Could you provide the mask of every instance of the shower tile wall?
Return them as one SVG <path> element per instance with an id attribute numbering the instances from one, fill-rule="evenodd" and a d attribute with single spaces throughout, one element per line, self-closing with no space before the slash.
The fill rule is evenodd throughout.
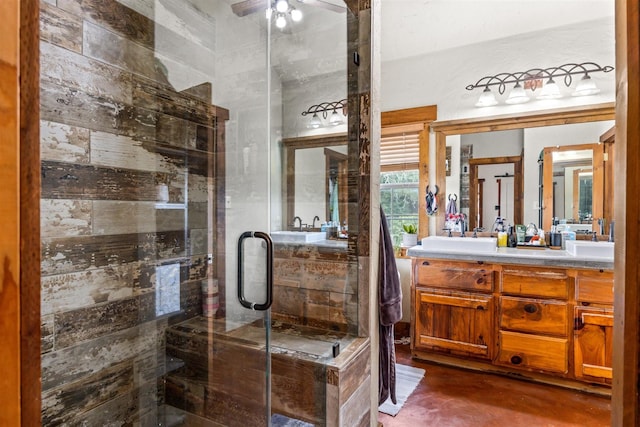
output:
<path id="1" fill-rule="evenodd" d="M 201 287 L 206 284 L 216 293 L 215 267 L 208 264 L 207 254 L 213 252 L 215 234 L 206 228 L 213 208 L 207 201 L 214 182 L 209 177 L 212 159 L 204 151 L 212 151 L 216 116 L 226 112 L 210 105 L 211 87 L 206 84 L 187 92 L 176 92 L 167 81 L 167 69 L 153 50 L 161 31 L 165 48 L 163 55 L 175 64 L 182 62 L 180 55 L 170 57 L 168 45 L 205 52 L 211 47 L 196 45 L 114 0 L 51 0 L 41 3 L 41 125 L 42 183 L 41 217 L 42 233 L 42 416 L 44 425 L 70 424 L 103 425 L 106 419 L 114 425 L 155 420 L 157 405 L 163 401 L 162 376 L 165 370 L 165 329 L 169 324 L 202 314 Z"/>

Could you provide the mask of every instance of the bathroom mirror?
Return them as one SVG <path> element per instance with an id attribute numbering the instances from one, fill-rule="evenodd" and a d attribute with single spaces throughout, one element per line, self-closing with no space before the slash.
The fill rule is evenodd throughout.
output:
<path id="1" fill-rule="evenodd" d="M 282 140 L 285 157 L 285 164 L 283 168 L 283 178 L 286 208 L 286 214 L 283 220 L 283 229 L 293 230 L 293 218 L 299 217 L 302 223 L 312 228 L 319 228 L 322 222 L 332 220 L 348 224 L 347 193 L 347 134 L 324 135 L 295 138 L 287 138 Z M 317 216 L 319 220 L 313 220 Z"/>
<path id="2" fill-rule="evenodd" d="M 513 194 L 515 203 L 519 191 L 522 202 L 522 223 L 527 224 L 531 222 L 550 230 L 553 204 L 540 203 L 542 197 L 543 179 L 538 161 L 543 148 L 590 143 L 597 143 L 602 135 L 613 126 L 614 112 L 613 102 L 575 108 L 551 110 L 511 116 L 501 116 L 463 120 L 436 122 L 432 123 L 431 128 L 435 132 L 436 146 L 436 181 L 440 188 L 441 198 L 438 203 L 444 207 L 447 201 L 446 196 L 452 193 L 459 193 L 461 203 L 466 198 L 466 211 L 464 211 L 465 204 L 459 203 L 460 210 L 469 214 L 469 205 L 480 201 L 476 198 L 471 200 L 472 195 L 467 184 L 465 193 L 464 180 L 468 181 L 470 172 L 469 159 L 499 156 L 479 152 L 474 145 L 472 153 L 461 150 L 461 136 L 482 135 L 485 144 L 501 156 L 511 156 L 522 155 L 523 160 L 521 176 L 523 177 L 522 190 L 506 191 L 507 195 Z M 607 162 L 613 144 L 602 143 L 602 175 L 612 175 L 613 162 Z M 602 217 L 612 218 L 612 208 L 597 207 L 613 203 L 603 202 L 596 202 L 596 208 L 591 215 L 595 218 Z M 455 167 L 451 177 L 446 177 L 446 146 L 453 146 L 453 158 L 452 163 Z M 444 223 L 444 213 L 439 213 L 430 219 L 434 224 L 432 230 L 438 231 Z M 600 199 L 607 195 L 605 188 L 611 188 L 613 180 L 609 179 L 606 187 L 603 181 Z M 597 177 L 599 173 L 594 165 L 594 186 L 598 186 Z M 493 199 L 483 201 L 491 206 L 498 205 Z M 509 138 L 496 138 L 501 133 L 510 133 Z M 509 223 L 519 221 L 508 218 Z M 520 140 L 516 142 L 508 142 L 514 139 Z M 518 215 L 514 211 L 514 218 Z"/>
<path id="3" fill-rule="evenodd" d="M 550 228 L 553 218 L 558 218 L 561 223 L 574 224 L 573 231 L 587 233 L 597 229 L 597 219 L 603 218 L 604 164 L 604 144 L 595 143 L 571 146 L 555 147 L 546 147 L 543 151 L 542 173 L 543 177 L 542 205 L 546 208 L 543 211 L 543 223 L 545 228 Z"/>

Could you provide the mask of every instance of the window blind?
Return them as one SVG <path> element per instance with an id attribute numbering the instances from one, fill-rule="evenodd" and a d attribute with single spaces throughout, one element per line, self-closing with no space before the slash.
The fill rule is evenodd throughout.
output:
<path id="1" fill-rule="evenodd" d="M 386 127 L 382 129 L 382 133 L 380 147 L 380 162 L 382 171 L 418 169 L 419 165 L 420 139 L 420 132 L 424 129 L 422 124 L 393 127 Z"/>

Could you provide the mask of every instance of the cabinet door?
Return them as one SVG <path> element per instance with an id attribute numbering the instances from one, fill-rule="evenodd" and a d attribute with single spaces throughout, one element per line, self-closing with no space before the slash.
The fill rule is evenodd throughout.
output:
<path id="1" fill-rule="evenodd" d="M 493 296 L 453 291 L 446 291 L 433 289 L 419 288 L 416 291 L 416 311 L 415 315 L 416 323 L 414 344 L 417 349 L 428 350 L 434 350 L 450 354 L 466 355 L 476 357 L 490 359 L 493 336 Z"/>
<path id="2" fill-rule="evenodd" d="M 612 376 L 612 353 L 613 331 L 613 310 L 601 308 L 595 308 L 575 307 L 576 318 L 574 336 L 574 355 L 575 377 L 584 380 L 610 383 Z"/>

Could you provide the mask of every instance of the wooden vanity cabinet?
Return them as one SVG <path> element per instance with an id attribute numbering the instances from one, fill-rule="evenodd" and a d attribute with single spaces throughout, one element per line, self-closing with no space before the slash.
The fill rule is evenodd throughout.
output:
<path id="1" fill-rule="evenodd" d="M 576 298 L 574 329 L 574 375 L 577 379 L 610 384 L 612 377 L 613 308 L 613 273 L 609 271 L 579 271 L 576 277 Z"/>
<path id="2" fill-rule="evenodd" d="M 568 299 L 572 280 L 565 269 L 544 269 L 533 267 L 509 267 L 503 267 L 500 278 L 499 317 L 499 332 L 498 353 L 495 363 L 517 368 L 556 373 L 564 375 L 569 373 L 569 337 L 571 313 Z"/>
<path id="3" fill-rule="evenodd" d="M 436 351 L 441 353 L 485 359 L 492 359 L 494 319 L 493 284 L 493 270 L 482 263 L 452 262 L 413 259 L 414 279 L 413 284 L 414 308 L 412 321 L 413 325 L 413 349 L 420 351 Z"/>

